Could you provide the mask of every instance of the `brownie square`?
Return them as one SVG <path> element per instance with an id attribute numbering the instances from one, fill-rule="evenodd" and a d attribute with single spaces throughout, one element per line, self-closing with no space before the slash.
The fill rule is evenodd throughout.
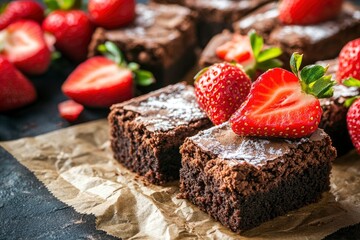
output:
<path id="1" fill-rule="evenodd" d="M 333 145 L 337 150 L 338 156 L 341 156 L 347 153 L 354 148 L 350 138 L 347 126 L 346 116 L 348 111 L 348 108 L 344 106 L 346 99 L 357 96 L 360 94 L 359 90 L 355 87 L 347 87 L 340 84 L 334 85 L 334 95 L 330 98 L 320 99 L 320 103 L 323 111 L 322 118 L 319 127 L 323 128 L 326 133 L 332 138 Z M 328 73 L 333 75 L 334 80 L 336 77 L 336 73 L 338 66 L 338 62 L 336 58 L 332 60 L 320 61 L 316 63 L 324 66 L 329 65 Z"/>
<path id="2" fill-rule="evenodd" d="M 233 24 L 234 31 L 245 35 L 249 30 L 254 29 L 264 37 L 266 43 L 280 47 L 284 52 L 282 56 L 284 63 L 288 64 L 291 56 L 293 52 L 298 52 L 304 54 L 303 64 L 306 65 L 321 60 L 329 59 L 337 57 L 337 56 L 344 45 L 351 40 L 360 37 L 360 12 L 353 4 L 346 2 L 343 6 L 342 12 L 337 18 L 318 24 L 304 26 L 298 25 L 284 25 L 278 21 L 278 17 L 279 13 L 277 3 L 270 3 L 262 7 L 256 11 L 241 19 Z"/>
<path id="3" fill-rule="evenodd" d="M 207 128 L 212 125 L 206 115 L 199 107 L 196 101 L 193 87 L 183 83 L 179 83 L 158 90 L 122 103 L 118 104 L 112 106 L 108 119 L 110 124 L 111 134 L 111 146 L 115 159 L 129 169 L 145 177 L 150 182 L 156 184 L 162 184 L 174 179 L 178 179 L 181 162 L 181 156 L 179 152 L 179 148 L 185 138 L 194 135 L 199 131 Z"/>
<path id="4" fill-rule="evenodd" d="M 136 18 L 133 24 L 126 27 L 113 30 L 108 30 L 101 28 L 97 28 L 92 38 L 89 48 L 89 56 L 98 55 L 97 46 L 107 41 L 111 41 L 115 43 L 124 54 L 126 59 L 130 61 L 139 63 L 143 69 L 151 71 L 154 75 L 156 79 L 156 84 L 146 90 L 153 90 L 158 88 L 164 86 L 178 82 L 184 77 L 188 70 L 192 68 L 196 61 L 196 55 L 194 49 L 196 45 L 196 39 L 195 20 L 191 11 L 187 8 L 177 5 L 164 5 L 155 3 L 146 5 L 142 4 L 137 4 L 136 9 Z"/>
<path id="5" fill-rule="evenodd" d="M 213 36 L 225 29 L 232 29 L 232 23 L 237 20 L 253 11 L 263 5 L 274 0 L 204 0 L 151 0 L 152 2 L 169 3 L 175 3 L 183 5 L 191 9 L 198 15 L 197 30 L 199 42 L 201 47 L 204 47 Z"/>
<path id="6" fill-rule="evenodd" d="M 336 156 L 336 150 L 331 145 L 331 139 L 323 130 L 319 129 L 310 136 L 305 138 L 291 140 L 287 139 L 265 139 L 237 136 L 231 129 L 228 122 L 201 132 L 194 136 L 186 139 L 181 147 L 182 161 L 182 167 L 180 171 L 180 197 L 186 198 L 217 220 L 235 232 L 240 232 L 257 226 L 266 221 L 319 200 L 323 192 L 328 191 L 330 182 L 329 177 L 333 161 Z"/>

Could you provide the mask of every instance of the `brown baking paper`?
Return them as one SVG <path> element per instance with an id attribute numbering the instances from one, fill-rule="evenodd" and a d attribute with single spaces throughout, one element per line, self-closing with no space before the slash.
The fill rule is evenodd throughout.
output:
<path id="1" fill-rule="evenodd" d="M 355 224 L 360 222 L 360 157 L 354 152 L 342 159 L 338 159 L 334 164 L 331 180 L 331 192 L 324 195 L 319 203 L 313 204 L 267 222 L 256 228 L 245 232 L 239 235 L 232 232 L 201 211 L 195 206 L 185 200 L 175 198 L 178 192 L 177 181 L 164 187 L 160 187 L 147 184 L 113 160 L 108 139 L 108 125 L 106 120 L 99 120 L 35 137 L 0 143 L 4 148 L 14 155 L 17 160 L 35 174 L 38 179 L 59 199 L 81 213 L 94 214 L 97 220 L 97 228 L 105 231 L 111 235 L 126 239 L 248 239 L 319 239 L 343 227 Z"/>

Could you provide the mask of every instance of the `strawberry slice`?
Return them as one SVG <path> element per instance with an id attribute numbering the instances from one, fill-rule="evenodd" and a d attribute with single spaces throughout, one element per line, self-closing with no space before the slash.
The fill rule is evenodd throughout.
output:
<path id="1" fill-rule="evenodd" d="M 264 42 L 262 37 L 256 34 L 255 31 L 250 31 L 247 36 L 243 36 L 236 33 L 233 36 L 232 40 L 223 44 L 216 49 L 216 53 L 219 58 L 228 62 L 235 62 L 241 64 L 251 79 L 255 80 L 259 72 L 263 72 L 269 69 L 282 66 L 282 62 L 276 58 L 282 54 L 281 49 L 276 47 L 270 47 L 264 46 Z"/>
<path id="2" fill-rule="evenodd" d="M 70 75 L 64 83 L 62 87 L 63 92 L 69 97 L 82 104 L 93 107 L 107 107 L 115 103 L 127 100 L 133 97 L 133 78 L 131 70 L 119 66 L 114 62 L 102 56 L 98 56 L 87 60 L 78 66 Z"/>
<path id="3" fill-rule="evenodd" d="M 84 109 L 83 105 L 80 104 L 72 100 L 68 100 L 58 104 L 58 110 L 60 114 L 61 117 L 70 122 L 76 121 Z"/>
<path id="4" fill-rule="evenodd" d="M 234 133 L 244 136 L 276 137 L 289 138 L 298 138 L 307 136 L 316 130 L 321 119 L 322 111 L 318 98 L 330 97 L 333 92 L 331 87 L 335 84 L 331 79 L 331 76 L 324 76 L 327 69 L 321 66 L 314 65 L 305 67 L 301 72 L 299 72 L 302 56 L 294 54 L 291 61 L 294 74 L 283 69 L 277 68 L 269 70 L 260 76 L 254 83 L 247 98 L 241 107 L 234 113 L 230 119 L 230 123 Z"/>
<path id="5" fill-rule="evenodd" d="M 139 65 L 132 62 L 128 64 L 125 60 L 122 54 L 115 44 L 111 42 L 105 42 L 105 44 L 100 45 L 98 48 L 99 52 L 103 53 L 106 57 L 98 56 L 91 58 L 81 64 L 71 73 L 62 86 L 62 90 L 64 94 L 81 104 L 92 107 L 108 107 L 113 104 L 127 100 L 133 97 L 134 93 L 133 85 L 134 82 L 142 86 L 146 86 L 153 83 L 154 79 L 152 73 L 139 69 Z"/>
<path id="6" fill-rule="evenodd" d="M 329 20 L 335 18 L 340 13 L 342 8 L 343 0 L 328 0 L 324 1 L 304 0 L 281 0 L 279 7 L 279 18 L 281 22 L 285 24 L 302 25 L 306 25 L 315 24 Z"/>
<path id="7" fill-rule="evenodd" d="M 234 34 L 233 39 L 230 41 L 220 46 L 216 49 L 216 53 L 218 57 L 228 62 L 235 61 L 243 65 L 243 67 L 246 67 L 246 65 L 254 64 L 255 59 L 252 50 L 249 37 L 236 34 Z"/>
<path id="8" fill-rule="evenodd" d="M 9 25 L 14 22 L 21 19 L 26 19 L 33 20 L 39 23 L 41 23 L 44 18 L 44 10 L 43 8 L 38 2 L 30 0 L 16 0 L 18 1 L 13 1 L 8 4 L 3 11 L 0 16 L 0 30 L 4 29 Z"/>
<path id="9" fill-rule="evenodd" d="M 47 70 L 51 60 L 51 54 L 44 38 L 44 34 L 39 24 L 30 20 L 21 20 L 9 25 L 5 30 L 0 32 L 0 55 L 6 58 L 15 65 L 18 69 L 27 74 L 42 74 Z"/>
<path id="10" fill-rule="evenodd" d="M 37 95 L 33 84 L 6 59 L 0 56 L 0 107 L 0 111 L 6 111 L 15 109 L 29 104 L 36 100 Z"/>

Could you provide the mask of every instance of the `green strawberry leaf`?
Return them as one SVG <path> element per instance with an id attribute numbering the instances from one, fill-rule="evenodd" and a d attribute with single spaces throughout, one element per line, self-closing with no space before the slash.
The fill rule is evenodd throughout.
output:
<path id="1" fill-rule="evenodd" d="M 140 69 L 140 68 L 139 64 L 138 64 L 134 62 L 130 62 L 127 66 L 130 70 L 134 72 Z"/>
<path id="2" fill-rule="evenodd" d="M 329 67 L 325 67 L 318 65 L 308 65 L 303 68 L 300 73 L 301 80 L 305 82 L 307 84 L 309 84 L 317 80 L 318 79 L 322 78 L 325 74 L 328 68 Z"/>
<path id="3" fill-rule="evenodd" d="M 113 42 L 107 41 L 103 44 L 100 44 L 97 49 L 98 51 L 104 55 L 104 56 L 118 64 L 120 66 L 127 66 L 127 64 L 124 57 L 122 53 L 117 46 Z"/>
<path id="4" fill-rule="evenodd" d="M 276 59 L 271 59 L 267 60 L 263 62 L 257 64 L 257 69 L 259 69 L 263 71 L 267 71 L 267 70 L 272 68 L 281 67 L 283 64 L 280 60 Z"/>
<path id="5" fill-rule="evenodd" d="M 332 96 L 333 94 L 333 89 L 332 87 L 337 83 L 331 79 L 333 77 L 330 75 L 326 76 L 324 76 L 319 79 L 318 79 L 311 84 L 311 92 L 308 92 L 318 98 L 328 98 Z"/>
<path id="6" fill-rule="evenodd" d="M 261 50 L 262 50 L 264 44 L 263 39 L 262 37 L 255 33 L 257 32 L 254 31 L 250 31 L 249 34 L 250 41 L 253 52 L 255 59 L 257 59 L 259 55 Z"/>
<path id="7" fill-rule="evenodd" d="M 356 79 L 352 77 L 351 77 L 349 78 L 348 78 L 343 81 L 343 85 L 350 87 L 360 87 L 360 80 Z"/>
<path id="8" fill-rule="evenodd" d="M 360 99 L 360 96 L 354 96 L 356 97 L 352 97 L 346 100 L 344 104 L 345 107 L 349 108 L 356 100 Z"/>
<path id="9" fill-rule="evenodd" d="M 139 69 L 132 72 L 135 74 L 135 83 L 140 86 L 148 86 L 154 83 L 155 83 L 155 79 L 153 75 L 150 71 L 142 70 Z"/>
<path id="10" fill-rule="evenodd" d="M 282 50 L 281 49 L 276 47 L 272 47 L 272 48 L 265 49 L 259 53 L 259 54 L 256 60 L 257 60 L 258 63 L 264 62 L 271 59 L 278 57 L 282 54 Z"/>
<path id="11" fill-rule="evenodd" d="M 0 6 L 0 14 L 4 12 L 8 4 L 8 2 L 4 2 L 6 3 L 1 3 Z"/>
<path id="12" fill-rule="evenodd" d="M 292 54 L 290 61 L 290 66 L 293 73 L 297 76 L 299 75 L 299 71 L 301 64 L 303 56 L 304 55 L 299 54 L 296 52 Z"/>
<path id="13" fill-rule="evenodd" d="M 57 51 L 53 51 L 51 54 L 51 60 L 54 61 L 55 61 L 61 58 L 62 56 L 61 52 Z"/>
<path id="14" fill-rule="evenodd" d="M 60 9 L 63 10 L 80 9 L 82 6 L 82 1 L 80 0 L 44 0 L 44 2 L 47 7 L 47 8 L 46 12 L 48 13 L 52 11 Z"/>

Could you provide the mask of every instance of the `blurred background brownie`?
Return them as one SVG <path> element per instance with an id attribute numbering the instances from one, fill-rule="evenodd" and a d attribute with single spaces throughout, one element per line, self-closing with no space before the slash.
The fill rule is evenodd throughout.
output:
<path id="1" fill-rule="evenodd" d="M 223 124 L 200 132 L 196 135 L 186 139 L 181 148 L 182 160 L 182 167 L 180 171 L 180 197 L 187 198 L 194 204 L 233 231 L 238 232 L 255 227 L 264 222 L 311 203 L 315 202 L 321 198 L 322 193 L 329 190 L 331 165 L 336 156 L 336 150 L 331 145 L 331 141 L 328 135 L 321 129 L 316 130 L 310 137 L 298 139 L 267 139 L 244 137 L 240 137 L 233 132 L 228 124 Z"/>
<path id="2" fill-rule="evenodd" d="M 334 93 L 333 97 L 325 99 L 320 99 L 320 103 L 323 110 L 323 114 L 319 127 L 323 128 L 328 135 L 332 138 L 333 145 L 337 150 L 339 157 L 347 153 L 354 148 L 352 143 L 348 132 L 347 127 L 346 115 L 348 111 L 348 108 L 344 106 L 346 99 L 357 96 L 360 94 L 358 89 L 354 87 L 347 87 L 340 84 L 334 85 Z M 338 67 L 338 63 L 337 59 L 331 59 L 333 60 L 320 61 L 316 63 L 324 66 L 329 65 L 328 73 L 333 75 L 334 80 L 336 77 L 336 72 Z"/>
<path id="3" fill-rule="evenodd" d="M 108 118 L 111 130 L 111 145 L 115 159 L 125 166 L 129 169 L 143 176 L 150 182 L 156 184 L 162 184 L 174 179 L 178 179 L 181 160 L 179 149 L 185 138 L 194 135 L 199 131 L 207 128 L 212 125 L 206 115 L 199 107 L 196 101 L 193 87 L 183 83 L 179 83 L 158 90 L 156 91 L 113 106 Z"/>
<path id="4" fill-rule="evenodd" d="M 193 10 L 198 16 L 197 28 L 199 43 L 201 47 L 204 47 L 213 36 L 225 29 L 232 29 L 232 23 L 236 21 L 263 5 L 274 0 L 205 0 L 151 0 L 152 2 L 171 3 L 177 3 L 185 6 Z"/>
<path id="5" fill-rule="evenodd" d="M 360 37 L 360 11 L 356 6 L 346 1 L 343 5 L 341 13 L 334 19 L 317 24 L 311 25 L 284 25 L 278 20 L 279 12 L 277 3 L 270 3 L 262 7 L 256 11 L 241 19 L 233 24 L 234 31 L 245 34 L 251 29 L 255 29 L 257 33 L 263 36 L 266 43 L 280 47 L 283 51 L 283 62 L 288 63 L 292 52 L 299 52 L 304 54 L 303 64 L 306 65 L 321 60 L 329 59 L 337 57 L 342 47 L 348 42 L 353 39 Z"/>
<path id="6" fill-rule="evenodd" d="M 98 54 L 97 46 L 106 41 L 112 41 L 117 45 L 124 54 L 126 59 L 129 61 L 140 63 L 142 69 L 150 70 L 154 75 L 157 82 L 149 89 L 154 89 L 174 83 L 179 82 L 185 75 L 191 67 L 195 64 L 196 58 L 194 49 L 196 45 L 196 36 L 195 23 L 193 15 L 189 9 L 178 5 L 165 5 L 152 3 L 147 5 L 141 4 L 137 4 L 136 9 L 136 18 L 133 24 L 123 28 L 112 30 L 108 30 L 101 28 L 96 29 L 89 47 L 89 57 Z"/>

